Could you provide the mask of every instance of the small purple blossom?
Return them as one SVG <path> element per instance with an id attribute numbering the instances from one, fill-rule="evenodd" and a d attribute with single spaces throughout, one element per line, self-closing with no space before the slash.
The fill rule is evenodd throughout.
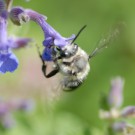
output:
<path id="1" fill-rule="evenodd" d="M 127 123 L 123 121 L 119 121 L 121 122 L 115 122 L 112 126 L 113 130 L 117 132 L 123 132 L 127 125 Z"/>
<path id="2" fill-rule="evenodd" d="M 128 117 L 132 116 L 135 117 L 135 106 L 128 106 L 124 108 L 123 108 L 121 112 L 121 116 L 124 117 Z"/>
<path id="3" fill-rule="evenodd" d="M 31 20 L 39 24 L 42 29 L 44 33 L 45 40 L 43 41 L 43 45 L 46 47 L 43 52 L 43 59 L 47 61 L 52 61 L 51 54 L 52 49 L 51 46 L 55 45 L 59 47 L 63 47 L 68 44 L 70 44 L 75 37 L 75 35 L 70 36 L 72 37 L 66 38 L 60 35 L 60 33 L 59 33 L 52 27 L 46 22 L 47 17 L 40 14 L 30 9 L 24 9 L 21 7 L 15 7 L 11 10 L 10 15 L 10 17 L 13 22 L 18 25 L 20 25 L 24 22 L 29 22 L 27 21 Z"/>
<path id="4" fill-rule="evenodd" d="M 17 103 L 13 105 L 16 105 L 14 107 L 16 110 L 28 112 L 32 110 L 33 110 L 34 106 L 34 101 L 32 100 L 15 100 L 14 104 L 15 103 Z"/>
<path id="5" fill-rule="evenodd" d="M 8 129 L 13 127 L 16 123 L 15 119 L 14 118 L 11 113 L 8 113 L 8 114 L 4 116 L 1 122 L 1 124 L 2 124 L 4 128 Z"/>
<path id="6" fill-rule="evenodd" d="M 117 77 L 111 81 L 111 89 L 108 97 L 108 101 L 107 101 L 110 106 L 110 107 L 107 111 L 103 109 L 104 110 L 100 110 L 100 118 L 108 120 L 109 124 L 109 126 L 114 133 L 120 132 L 125 134 L 126 135 L 135 135 L 135 128 L 132 122 L 133 118 L 135 118 L 135 106 L 129 106 L 122 108 L 120 108 L 122 104 L 123 100 L 123 94 L 122 96 L 124 82 L 122 78 L 121 77 Z M 129 123 L 130 122 L 132 123 Z"/>
<path id="7" fill-rule="evenodd" d="M 3 128 L 10 128 L 14 126 L 16 122 L 16 120 L 13 114 L 16 113 L 20 113 L 22 111 L 26 112 L 30 112 L 34 109 L 35 105 L 34 107 L 35 103 L 34 105 L 35 102 L 31 99 L 17 99 L 13 98 L 15 99 L 11 99 L 7 101 L 5 101 L 1 99 L 0 102 L 0 124 L 1 126 L 2 124 Z"/>
<path id="8" fill-rule="evenodd" d="M 123 94 L 122 94 L 123 92 L 123 88 L 124 82 L 122 78 L 118 77 L 114 79 L 111 81 L 111 89 L 109 94 L 108 101 L 111 107 L 117 108 L 121 106 L 123 101 Z"/>
<path id="9" fill-rule="evenodd" d="M 8 104 L 8 102 L 3 102 L 5 101 L 0 100 L 0 125 L 1 123 L 3 127 L 6 128 L 11 128 L 13 126 L 14 120 L 11 113 L 11 109 Z"/>
<path id="10" fill-rule="evenodd" d="M 26 38 L 19 38 L 15 39 L 10 37 L 8 37 L 7 32 L 7 22 L 8 12 L 6 10 L 6 5 L 3 0 L 0 0 L 0 73 L 5 74 L 3 73 L 9 72 L 13 72 L 18 66 L 18 60 L 17 58 L 12 51 L 12 49 L 15 49 L 26 46 L 29 43 L 30 39 Z"/>
<path id="11" fill-rule="evenodd" d="M 5 4 L 4 0 L 0 0 L 0 16 L 6 19 L 7 19 L 8 14 L 5 7 L 6 7 L 6 2 Z"/>
<path id="12" fill-rule="evenodd" d="M 8 113 L 9 109 L 8 107 L 4 102 L 0 101 L 0 117 L 2 117 Z"/>

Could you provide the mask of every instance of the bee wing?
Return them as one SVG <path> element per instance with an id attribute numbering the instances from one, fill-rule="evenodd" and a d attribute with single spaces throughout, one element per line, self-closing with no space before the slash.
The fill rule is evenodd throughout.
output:
<path id="1" fill-rule="evenodd" d="M 112 42 L 120 35 L 123 28 L 124 24 L 123 22 L 119 23 L 114 27 L 116 28 L 113 28 L 105 38 L 103 38 L 100 40 L 99 41 L 96 45 L 97 46 L 92 52 L 89 56 L 89 59 L 95 56 L 100 52 L 103 50 L 101 49 L 107 48 L 110 43 Z"/>

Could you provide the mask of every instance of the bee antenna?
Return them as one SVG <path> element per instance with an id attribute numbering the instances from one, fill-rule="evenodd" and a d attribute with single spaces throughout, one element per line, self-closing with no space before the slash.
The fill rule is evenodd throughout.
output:
<path id="1" fill-rule="evenodd" d="M 85 29 L 87 25 L 84 25 L 79 31 L 75 37 L 72 41 L 71 44 L 75 42 L 75 41 L 79 36 L 84 29 Z"/>
<path id="2" fill-rule="evenodd" d="M 40 55 L 40 46 L 39 48 L 38 44 L 35 44 L 38 54 Z"/>
<path id="3" fill-rule="evenodd" d="M 36 45 L 35 43 L 37 51 L 40 58 L 43 64 L 44 63 L 44 59 L 43 61 L 42 56 L 40 50 L 40 48 L 37 43 Z"/>
<path id="4" fill-rule="evenodd" d="M 93 51 L 89 56 L 88 60 L 89 60 L 93 57 L 97 55 L 98 53 L 102 51 L 102 49 L 107 48 L 109 43 L 115 40 L 121 32 L 121 29 L 118 27 L 117 27 L 112 31 L 110 31 L 112 32 L 108 34 L 106 38 L 100 40 L 97 45 L 98 46 L 100 47 L 96 47 Z"/>

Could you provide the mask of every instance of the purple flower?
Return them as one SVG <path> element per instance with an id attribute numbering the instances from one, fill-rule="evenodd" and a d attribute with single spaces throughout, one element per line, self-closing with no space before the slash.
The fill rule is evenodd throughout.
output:
<path id="1" fill-rule="evenodd" d="M 111 107 L 117 108 L 121 106 L 123 101 L 123 96 L 122 91 L 123 93 L 123 88 L 124 82 L 122 78 L 118 77 L 114 79 L 113 79 L 111 83 L 111 88 L 108 99 L 109 103 Z"/>
<path id="2" fill-rule="evenodd" d="M 8 12 L 6 11 L 6 7 L 4 6 L 6 6 L 3 0 L 0 0 L 0 73 L 13 72 L 18 66 L 18 60 L 16 56 L 14 54 L 11 49 L 16 49 L 27 45 L 30 40 L 31 39 L 25 38 L 19 38 L 15 39 L 7 36 L 7 20 Z"/>
<path id="3" fill-rule="evenodd" d="M 11 111 L 9 106 L 7 102 L 5 102 L 2 100 L 0 100 L 0 124 L 5 128 L 9 128 L 13 126 L 14 118 L 13 120 L 12 115 L 10 111 Z"/>
<path id="4" fill-rule="evenodd" d="M 135 106 L 129 106 L 125 107 L 123 110 L 122 108 L 121 115 L 121 116 L 126 117 L 133 116 L 134 118 L 135 114 Z"/>
<path id="5" fill-rule="evenodd" d="M 15 99 L 11 99 L 7 101 L 5 101 L 1 99 L 0 100 L 0 126 L 1 126 L 6 129 L 11 128 L 16 124 L 16 120 L 13 114 L 16 113 L 21 113 L 21 111 L 28 112 L 32 111 L 33 110 L 35 106 L 34 107 L 35 103 L 34 105 L 35 102 L 31 99 L 17 99 L 13 98 Z"/>
<path id="6" fill-rule="evenodd" d="M 5 4 L 4 0 L 0 0 L 0 16 L 6 19 L 8 14 L 7 13 L 5 6 L 6 8 L 6 2 Z"/>
<path id="7" fill-rule="evenodd" d="M 123 132 L 127 125 L 127 123 L 123 121 L 119 121 L 121 122 L 115 122 L 112 126 L 113 130 L 117 132 Z"/>
<path id="8" fill-rule="evenodd" d="M 16 109 L 22 111 L 28 112 L 34 109 L 34 101 L 32 100 L 22 100 L 18 101 L 18 104 L 16 105 Z"/>
<path id="9" fill-rule="evenodd" d="M 5 129 L 9 129 L 13 127 L 16 123 L 16 122 L 12 114 L 11 113 L 7 113 L 9 114 L 5 115 L 1 121 L 1 123 Z"/>
<path id="10" fill-rule="evenodd" d="M 39 24 L 42 29 L 44 33 L 45 40 L 43 41 L 43 45 L 46 47 L 43 52 L 43 59 L 47 61 L 51 61 L 52 60 L 51 56 L 51 52 L 52 50 L 51 46 L 55 45 L 59 47 L 63 47 L 68 44 L 70 44 L 75 37 L 75 35 L 70 36 L 72 37 L 66 38 L 62 36 L 52 27 L 46 22 L 47 17 L 40 14 L 32 10 L 28 9 L 24 9 L 21 7 L 15 7 L 11 10 L 10 15 L 10 17 L 13 22 L 18 25 L 20 25 L 24 22 L 29 22 L 27 21 L 31 20 Z"/>
<path id="11" fill-rule="evenodd" d="M 28 112 L 34 109 L 35 105 L 35 102 L 31 99 L 12 99 L 14 100 L 10 100 L 10 102 L 8 104 L 9 108 L 13 111 L 23 111 Z"/>
<path id="12" fill-rule="evenodd" d="M 9 110 L 8 106 L 4 103 L 5 102 L 0 101 L 0 118 L 7 114 Z"/>

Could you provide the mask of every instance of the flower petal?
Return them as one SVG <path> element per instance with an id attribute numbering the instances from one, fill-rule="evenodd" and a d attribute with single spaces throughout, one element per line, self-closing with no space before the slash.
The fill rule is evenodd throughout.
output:
<path id="1" fill-rule="evenodd" d="M 54 45 L 61 47 L 65 46 L 65 45 L 69 44 L 68 41 L 64 41 L 66 40 L 62 38 L 60 39 L 55 39 L 54 41 Z"/>
<path id="2" fill-rule="evenodd" d="M 6 7 L 4 0 L 0 0 L 0 15 L 3 11 L 4 9 L 5 11 L 5 5 Z"/>
<path id="3" fill-rule="evenodd" d="M 126 117 L 135 117 L 135 106 L 128 106 L 124 108 L 123 108 L 121 112 L 121 116 Z"/>
<path id="4" fill-rule="evenodd" d="M 121 106 L 123 101 L 123 92 L 124 80 L 120 77 L 116 77 L 118 78 L 113 79 L 111 83 L 111 89 L 109 94 L 108 101 L 111 107 L 113 107 L 117 108 Z"/>
<path id="5" fill-rule="evenodd" d="M 50 37 L 46 38 L 43 42 L 43 45 L 47 47 L 49 47 L 54 44 L 52 43 L 54 42 L 52 37 Z"/>
<path id="6" fill-rule="evenodd" d="M 5 54 L 0 54 L 0 73 L 5 74 L 3 73 L 9 72 L 13 72 L 15 69 L 16 71 L 16 69 L 18 66 L 18 60 L 14 54 L 10 52 L 11 53 Z"/>
<path id="7" fill-rule="evenodd" d="M 72 34 L 71 37 L 67 38 L 66 41 L 71 41 L 77 36 L 74 34 Z"/>
<path id="8" fill-rule="evenodd" d="M 6 10 L 6 5 L 4 1 L 5 0 L 0 0 L 0 16 L 4 18 L 5 19 L 7 19 L 8 15 L 7 11 Z"/>
<path id="9" fill-rule="evenodd" d="M 64 37 L 59 33 L 50 25 L 46 22 L 47 18 L 48 17 L 44 16 L 41 14 L 30 9 L 24 9 L 21 7 L 15 7 L 11 10 L 10 15 L 10 17 L 13 22 L 18 25 L 21 25 L 23 21 L 24 22 L 27 22 L 31 20 L 39 24 L 42 29 L 44 33 L 45 39 L 43 42 L 43 45 L 46 47 L 50 47 L 51 45 L 55 45 L 61 47 L 62 47 L 70 43 L 75 37 L 75 35 L 70 36 L 72 37 L 66 38 Z"/>
<path id="10" fill-rule="evenodd" d="M 25 15 L 24 10 L 22 7 L 16 7 L 12 8 L 9 14 L 9 16 L 12 22 L 17 25 L 21 25 L 23 21 L 27 19 L 26 18 L 28 19 L 28 17 L 29 16 Z M 24 19 L 24 18 L 25 18 L 26 19 Z"/>
<path id="11" fill-rule="evenodd" d="M 5 20 L 5 19 L 0 16 L 0 47 L 3 47 L 3 43 L 4 45 L 7 41 L 7 24 Z"/>
<path id="12" fill-rule="evenodd" d="M 124 131 L 125 127 L 126 129 L 127 123 L 123 121 L 119 121 L 121 122 L 117 122 L 113 123 L 112 127 L 114 131 L 119 132 L 120 132 Z"/>
<path id="13" fill-rule="evenodd" d="M 7 114 L 8 111 L 8 107 L 7 106 L 4 102 L 0 101 L 0 117 L 1 117 Z"/>
<path id="14" fill-rule="evenodd" d="M 11 47 L 10 45 L 11 48 L 16 49 L 27 46 L 30 41 L 32 41 L 32 39 L 28 38 L 17 38 L 18 39 L 15 39 L 14 43 L 13 43 Z"/>
<path id="15" fill-rule="evenodd" d="M 48 61 L 52 61 L 51 53 L 52 55 L 52 49 L 47 47 L 46 47 L 43 52 L 42 56 L 43 60 Z"/>

